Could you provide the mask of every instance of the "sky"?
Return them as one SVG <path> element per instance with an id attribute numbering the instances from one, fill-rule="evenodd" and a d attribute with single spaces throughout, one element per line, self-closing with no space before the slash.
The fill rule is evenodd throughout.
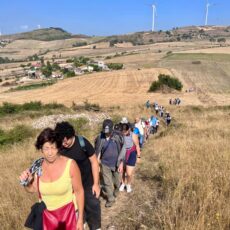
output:
<path id="1" fill-rule="evenodd" d="M 157 14 L 155 20 L 155 30 L 168 30 L 174 27 L 180 27 L 192 25 L 204 25 L 205 21 L 205 12 L 207 0 L 38 0 L 1 0 L 0 7 L 0 34 L 10 34 L 30 31 L 35 29 L 53 27 L 59 27 L 73 34 L 99 35 L 103 36 L 107 35 L 122 34 L 143 31 L 150 31 L 152 27 L 152 4 L 156 5 Z M 230 0 L 208 0 L 210 4 L 208 20 L 208 25 L 230 25 Z"/>

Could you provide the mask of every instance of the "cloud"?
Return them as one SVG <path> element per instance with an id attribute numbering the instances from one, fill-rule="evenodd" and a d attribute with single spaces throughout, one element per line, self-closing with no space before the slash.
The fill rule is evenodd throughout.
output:
<path id="1" fill-rule="evenodd" d="M 22 25 L 21 24 L 20 29 L 25 30 L 26 30 L 30 27 L 27 25 Z"/>
<path id="2" fill-rule="evenodd" d="M 40 24 L 36 26 L 38 27 L 36 28 L 41 29 L 41 25 Z"/>

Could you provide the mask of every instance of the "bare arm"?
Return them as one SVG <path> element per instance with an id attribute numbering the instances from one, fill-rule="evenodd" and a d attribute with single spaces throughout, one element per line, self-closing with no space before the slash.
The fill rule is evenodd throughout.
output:
<path id="1" fill-rule="evenodd" d="M 91 164 L 93 177 L 93 179 L 94 183 L 92 189 L 93 194 L 96 194 L 97 199 L 98 198 L 100 194 L 99 178 L 99 165 L 96 154 L 94 154 L 90 157 L 89 158 Z"/>
<path id="2" fill-rule="evenodd" d="M 141 151 L 139 143 L 138 135 L 137 135 L 133 133 L 132 138 L 137 150 L 137 156 L 140 157 L 141 153 Z"/>
<path id="3" fill-rule="evenodd" d="M 72 161 L 71 163 L 70 174 L 72 181 L 72 185 L 75 195 L 78 208 L 78 213 L 79 213 L 77 225 L 77 229 L 83 229 L 83 219 L 84 201 L 84 192 L 82 184 L 81 176 L 80 171 L 75 161 Z"/>

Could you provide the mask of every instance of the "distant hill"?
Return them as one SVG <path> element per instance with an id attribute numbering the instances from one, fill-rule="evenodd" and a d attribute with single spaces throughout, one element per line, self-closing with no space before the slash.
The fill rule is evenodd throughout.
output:
<path id="1" fill-rule="evenodd" d="M 220 38 L 230 39 L 230 26 L 188 26 L 186 27 L 182 27 L 180 28 L 176 27 L 171 30 L 163 31 L 162 30 L 151 32 L 153 31 L 148 31 L 138 32 L 120 35 L 116 35 L 104 37 L 91 37 L 86 35 L 78 34 L 72 35 L 74 34 L 69 33 L 61 28 L 57 28 L 53 27 L 35 30 L 30 32 L 21 33 L 10 35 L 1 36 L 1 39 L 18 40 L 29 40 L 50 41 L 66 39 L 70 38 L 85 39 L 89 39 L 91 44 L 95 43 L 104 42 L 109 42 L 111 47 L 116 44 L 126 42 L 132 43 L 134 46 L 139 45 L 143 45 L 156 43 L 163 42 L 191 41 L 208 40 L 212 41 L 216 41 Z"/>
<path id="2" fill-rule="evenodd" d="M 147 31 L 149 32 L 139 32 L 128 34 L 120 35 L 116 35 L 107 37 L 100 41 L 109 42 L 110 42 L 111 46 L 115 45 L 114 44 L 126 42 L 130 42 L 134 45 L 142 45 L 160 42 L 168 42 L 185 41 L 212 40 L 216 40 L 220 38 L 230 39 L 230 26 L 187 26 L 189 27 L 173 28 L 172 30 L 164 31 L 160 30 L 155 32 Z"/>
<path id="3" fill-rule="evenodd" d="M 61 28 L 57 28 L 52 27 L 48 28 L 40 29 L 29 32 L 21 33 L 10 35 L 2 36 L 2 39 L 19 40 L 19 39 L 32 40 L 48 41 L 65 39 L 72 38 L 72 37 L 77 38 L 85 38 L 88 36 L 84 35 L 73 35 L 69 33 Z"/>

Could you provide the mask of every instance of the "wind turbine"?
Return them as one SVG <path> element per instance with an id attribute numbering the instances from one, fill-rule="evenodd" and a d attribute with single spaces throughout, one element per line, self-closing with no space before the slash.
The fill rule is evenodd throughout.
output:
<path id="1" fill-rule="evenodd" d="M 156 7 L 153 3 L 152 7 L 153 11 L 152 24 L 152 32 L 156 31 L 155 30 L 155 19 L 156 11 Z"/>
<path id="2" fill-rule="evenodd" d="M 210 5 L 211 7 L 214 6 L 219 5 L 215 3 L 210 4 L 208 1 L 209 0 L 207 0 L 206 7 L 206 13 L 205 22 L 205 26 L 209 25 L 208 24 L 208 19 L 209 9 Z"/>
<path id="3" fill-rule="evenodd" d="M 205 22 L 205 26 L 207 26 L 208 22 L 208 18 L 209 8 L 211 5 L 207 0 L 206 9 L 206 13 Z"/>

